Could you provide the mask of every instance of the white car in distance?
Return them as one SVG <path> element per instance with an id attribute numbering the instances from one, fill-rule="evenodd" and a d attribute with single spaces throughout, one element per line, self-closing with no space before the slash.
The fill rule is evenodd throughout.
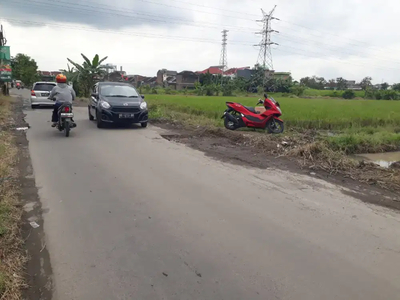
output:
<path id="1" fill-rule="evenodd" d="M 55 82 L 37 82 L 33 84 L 33 85 L 30 98 L 31 108 L 40 107 L 49 107 L 54 106 L 54 101 L 48 99 L 50 93 L 56 84 Z"/>

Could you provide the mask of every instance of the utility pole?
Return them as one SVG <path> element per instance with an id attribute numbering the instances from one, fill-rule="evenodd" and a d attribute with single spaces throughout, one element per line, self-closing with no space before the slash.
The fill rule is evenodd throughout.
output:
<path id="1" fill-rule="evenodd" d="M 223 30 L 222 33 L 222 46 L 220 58 L 220 65 L 222 69 L 222 72 L 221 87 L 223 82 L 223 77 L 224 73 L 227 69 L 227 33 L 230 31 L 226 30 Z"/>
<path id="2" fill-rule="evenodd" d="M 269 14 L 266 14 L 263 9 L 261 9 L 263 16 L 262 20 L 256 20 L 263 23 L 263 27 L 262 31 L 255 33 L 261 35 L 262 35 L 262 41 L 258 44 L 254 46 L 260 47 L 259 56 L 258 54 L 257 64 L 261 65 L 264 69 L 273 70 L 273 63 L 272 56 L 271 45 L 279 45 L 276 43 L 271 41 L 271 36 L 272 32 L 280 33 L 277 31 L 272 29 L 272 20 L 279 20 L 278 18 L 272 17 L 276 7 L 276 4 L 272 10 L 271 10 Z M 265 85 L 266 77 L 266 73 L 264 73 L 264 78 L 263 82 Z"/>

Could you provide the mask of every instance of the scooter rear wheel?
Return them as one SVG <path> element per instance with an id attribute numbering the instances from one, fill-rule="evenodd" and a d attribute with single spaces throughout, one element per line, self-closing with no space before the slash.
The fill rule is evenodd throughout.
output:
<path id="1" fill-rule="evenodd" d="M 64 129 L 65 133 L 65 136 L 68 137 L 69 137 L 70 131 L 70 124 L 71 123 L 67 122 L 66 121 Z"/>
<path id="2" fill-rule="evenodd" d="M 233 130 L 237 129 L 237 127 L 235 123 L 231 121 L 226 117 L 224 119 L 224 124 L 225 128 L 229 130 Z"/>

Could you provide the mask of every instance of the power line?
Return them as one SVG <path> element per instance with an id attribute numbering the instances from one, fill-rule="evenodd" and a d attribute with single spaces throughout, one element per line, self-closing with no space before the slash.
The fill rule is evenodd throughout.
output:
<path id="1" fill-rule="evenodd" d="M 216 44 L 221 42 L 218 40 L 206 39 L 193 37 L 177 36 L 171 36 L 159 34 L 146 33 L 142 32 L 118 31 L 87 28 L 80 26 L 74 26 L 55 23 L 49 23 L 30 21 L 26 21 L 17 19 L 5 18 L 0 18 L 0 20 L 4 20 L 12 23 L 16 23 L 26 25 L 47 26 L 56 27 L 64 29 L 72 29 L 80 31 L 94 32 L 98 32 L 112 34 L 116 34 L 126 36 L 134 36 L 150 38 L 158 38 L 174 40 L 193 42 L 207 43 L 211 43 Z M 232 41 L 228 44 L 250 46 L 253 45 L 247 42 L 239 41 Z"/>
<path id="2" fill-rule="evenodd" d="M 351 40 L 357 43 L 366 45 L 372 48 L 387 51 L 385 49 L 370 45 L 368 43 L 354 39 L 345 37 L 328 31 L 323 31 L 312 28 L 299 24 L 292 22 L 281 20 L 281 21 L 291 25 L 304 28 L 318 32 L 323 33 L 339 37 L 343 40 Z M 228 17 L 232 17 L 236 19 L 240 19 L 252 21 L 252 19 L 242 18 L 235 16 L 230 16 L 196 10 L 190 8 L 184 7 L 180 7 L 172 5 L 146 0 L 137 0 L 139 1 L 152 4 L 169 7 L 188 10 L 208 14 L 223 16 Z M 229 12 L 243 15 L 243 14 L 251 16 L 255 16 L 255 14 L 250 14 L 232 10 L 228 10 L 220 8 L 212 7 L 204 5 L 196 4 L 190 2 L 178 0 L 169 0 L 171 1 L 178 2 L 195 6 L 224 11 L 225 12 Z M 92 3 L 97 6 L 90 6 L 94 8 L 99 7 L 98 3 L 90 0 L 86 0 L 86 2 Z M 108 12 L 110 10 L 118 11 L 114 7 L 107 5 L 106 4 Z M 162 16 L 156 16 L 163 19 L 167 18 L 176 20 L 178 18 L 174 17 L 174 18 Z M 232 26 L 234 27 L 244 29 L 249 29 L 244 27 Z M 54 4 L 53 0 L 42 0 L 45 1 L 49 1 Z M 83 5 L 79 3 L 71 3 L 77 5 Z M 354 44 L 352 45 L 356 46 L 361 47 L 360 45 Z M 60 3 L 63 3 L 59 0 L 57 1 Z M 126 13 L 126 10 L 121 11 Z M 14 3 L 17 0 L 13 0 Z M 33 1 L 29 1 L 30 4 Z M 219 26 L 219 24 L 213 24 Z"/>
<path id="3" fill-rule="evenodd" d="M 14 0 L 10 3 L 7 3 L 7 5 L 19 7 L 21 3 L 33 7 L 39 7 L 41 10 L 54 11 L 54 8 L 62 8 L 62 10 L 70 11 L 74 13 L 86 15 L 94 13 L 110 16 L 110 15 L 132 19 L 148 21 L 162 23 L 184 25 L 202 28 L 211 28 L 215 29 L 220 28 L 221 25 L 217 23 L 210 23 L 204 22 L 200 24 L 182 19 L 150 14 L 142 12 L 104 8 L 100 6 L 93 6 L 71 2 L 54 4 L 54 1 L 49 7 L 49 3 L 43 2 L 48 0 L 39 1 L 35 0 L 29 1 L 29 3 L 19 0 Z M 232 25 L 225 25 L 225 27 L 229 27 L 231 31 L 245 32 L 249 32 L 251 28 Z M 69 4 L 75 5 L 73 7 Z M 105 10 L 107 11 L 100 11 Z M 172 20 L 165 20 L 170 19 Z"/>
<path id="4" fill-rule="evenodd" d="M 254 46 L 260 47 L 259 56 L 258 54 L 257 64 L 261 65 L 265 68 L 273 70 L 273 65 L 272 56 L 271 45 L 279 45 L 271 41 L 271 33 L 278 31 L 272 30 L 271 21 L 278 18 L 272 17 L 276 7 L 276 4 L 269 14 L 267 14 L 261 9 L 263 15 L 263 19 L 257 21 L 263 23 L 263 30 L 255 34 L 262 34 L 262 40 L 259 44 Z"/>
<path id="5" fill-rule="evenodd" d="M 4 18 L 0 18 L 0 20 L 6 20 L 4 21 L 19 23 L 24 25 L 28 25 L 49 26 L 52 28 L 57 27 L 57 28 L 78 30 L 79 31 L 94 32 L 99 32 L 112 34 L 116 34 L 124 36 L 136 36 L 140 37 L 173 40 L 183 41 L 188 42 L 205 43 L 216 44 L 221 42 L 217 40 L 207 39 L 192 38 L 181 36 L 171 36 L 152 34 L 140 32 L 115 31 L 109 30 L 91 29 L 80 26 L 68 26 L 60 24 L 54 23 L 45 23 L 41 22 L 25 21 L 16 19 Z M 306 51 L 298 52 L 299 48 L 295 48 L 288 45 L 282 45 L 285 49 L 278 48 L 274 50 L 279 49 L 278 53 L 283 52 L 299 55 L 307 57 L 330 61 L 334 60 L 342 64 L 350 64 L 358 66 L 366 67 L 370 67 L 375 65 L 367 64 L 358 64 L 345 61 L 326 56 L 321 56 L 321 53 L 311 52 L 313 51 Z M 252 46 L 254 45 L 246 42 L 236 41 L 227 41 L 228 44 L 233 45 Z M 376 68 L 388 70 L 399 70 L 396 68 L 392 68 L 384 66 L 376 66 Z M 286 50 L 287 49 L 293 49 L 292 51 Z M 315 54 L 314 56 L 309 54 Z"/>
<path id="6" fill-rule="evenodd" d="M 290 24 L 290 25 L 300 27 L 318 32 L 325 34 L 332 35 L 338 37 L 342 40 L 349 40 L 359 44 L 363 44 L 363 46 L 355 44 L 352 45 L 360 47 L 364 47 L 366 46 L 371 47 L 377 50 L 386 51 L 386 49 L 379 47 L 378 47 L 371 45 L 364 41 L 360 41 L 352 38 L 345 37 L 342 35 L 336 34 L 329 31 L 323 31 L 308 27 L 301 24 L 296 23 L 284 20 L 279 20 L 281 21 Z M 212 7 L 204 5 L 196 4 L 185 1 L 177 0 L 171 0 L 169 1 L 179 2 L 195 6 L 203 7 L 212 9 L 221 10 L 226 12 L 230 12 L 243 15 L 243 14 L 251 16 L 257 16 L 254 14 L 244 13 L 242 12 L 230 10 L 226 10 L 221 8 Z M 147 0 L 138 0 L 141 1 L 147 2 Z M 163 4 L 157 3 L 157 4 L 161 5 L 165 5 Z M 184 8 L 185 9 L 191 10 L 192 9 Z M 249 20 L 251 19 L 247 19 L 245 20 Z"/>
<path id="7" fill-rule="evenodd" d="M 54 2 L 51 0 L 41 0 L 44 1 L 50 1 L 53 6 L 66 8 L 72 10 L 76 13 L 85 14 L 82 8 L 88 13 L 96 12 L 101 14 L 112 15 L 121 16 L 127 18 L 132 18 L 132 14 L 135 15 L 141 15 L 159 18 L 161 19 L 135 17 L 135 19 L 139 19 L 156 22 L 163 23 L 178 24 L 182 24 L 195 27 L 208 28 L 220 28 L 220 24 L 212 23 L 206 23 L 198 24 L 184 20 L 171 17 L 154 15 L 143 12 L 122 10 L 118 10 L 107 5 L 99 6 L 100 5 L 92 6 L 78 3 L 74 2 L 69 2 L 67 3 L 75 5 L 74 7 L 61 5 L 54 5 Z M 225 25 L 225 27 L 233 27 L 229 30 L 234 31 L 242 32 L 250 30 L 246 27 L 242 27 L 231 25 Z M 33 5 L 45 5 L 45 7 L 40 6 L 42 9 L 49 10 L 49 6 L 48 3 L 39 2 L 34 0 L 35 1 L 30 1 L 30 4 L 37 3 Z M 298 25 L 295 23 L 282 21 L 288 23 L 315 31 L 322 32 L 302 25 Z M 380 51 L 389 51 L 386 49 L 380 48 L 372 46 L 368 47 L 373 48 Z M 109 11 L 121 12 L 129 15 L 124 15 L 112 13 Z M 308 35 L 313 35 L 320 38 L 322 37 L 311 32 L 307 32 Z M 365 50 L 365 46 L 358 45 L 353 43 L 352 46 L 361 47 Z M 14 3 L 22 0 L 15 0 L 10 4 L 16 4 Z M 164 19 L 172 19 L 175 21 L 168 21 Z M 185 1 L 181 1 L 175 0 L 178 2 L 186 3 Z M 302 37 L 302 40 L 309 39 Z M 104 12 L 98 10 L 108 10 Z M 324 44 L 319 41 L 317 42 L 320 44 Z M 154 2 L 151 3 L 158 4 L 162 4 Z M 214 26 L 205 26 L 208 24 Z M 337 36 L 342 39 L 342 36 Z M 25 2 L 18 2 L 21 3 L 27 3 Z M 62 3 L 60 0 L 58 3 Z M 92 1 L 88 1 L 89 3 Z M 201 5 L 205 7 L 207 6 Z M 87 7 L 91 9 L 87 9 Z"/>
<path id="8" fill-rule="evenodd" d="M 238 11 L 228 10 L 221 8 L 216 7 L 212 7 L 205 5 L 197 4 L 185 1 L 177 0 L 169 0 L 171 1 L 178 2 L 191 5 L 194 6 L 207 8 L 215 10 L 221 10 L 219 11 L 229 12 L 242 15 L 248 15 L 254 17 L 259 15 L 253 14 L 251 14 Z M 248 20 L 252 21 L 252 19 L 245 19 Z M 235 18 L 237 18 L 236 16 Z"/>
<path id="9" fill-rule="evenodd" d="M 63 29 L 68 28 L 80 31 L 97 32 L 101 32 L 126 36 L 136 36 L 148 38 L 166 39 L 190 42 L 210 43 L 215 44 L 221 42 L 217 40 L 207 39 L 192 38 L 181 36 L 171 36 L 152 34 L 140 32 L 113 31 L 111 30 L 90 29 L 80 26 L 68 26 L 60 24 L 54 23 L 46 23 L 40 22 L 26 21 L 15 19 L 4 18 L 0 18 L 0 19 L 26 25 L 34 25 L 45 26 L 58 27 Z M 282 47 L 278 48 L 278 52 L 284 52 L 303 56 L 313 58 L 329 61 L 335 60 L 337 62 L 342 64 L 359 66 L 368 68 L 372 67 L 376 67 L 377 69 L 390 70 L 398 70 L 398 68 L 393 68 L 379 65 L 367 64 L 359 64 L 346 61 L 339 59 L 326 56 L 321 56 L 321 53 L 318 53 L 307 50 L 308 51 L 301 50 L 302 53 L 298 52 L 299 48 L 295 48 L 288 45 L 282 45 Z M 229 44 L 236 45 L 251 46 L 253 45 L 247 42 L 235 41 L 230 41 Z M 292 51 L 286 50 L 286 48 L 296 50 Z M 314 56 L 309 54 L 315 54 Z M 281 49 L 283 47 L 285 50 Z"/>

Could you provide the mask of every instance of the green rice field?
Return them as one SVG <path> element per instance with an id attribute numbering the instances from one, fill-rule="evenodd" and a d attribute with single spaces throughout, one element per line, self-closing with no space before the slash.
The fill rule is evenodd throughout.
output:
<path id="1" fill-rule="evenodd" d="M 286 98 L 277 98 L 276 99 L 280 103 L 283 113 L 282 118 L 285 122 L 286 127 L 295 127 L 309 129 L 316 129 L 339 130 L 356 128 L 361 130 L 366 127 L 372 127 L 368 129 L 374 131 L 373 127 L 398 127 L 400 132 L 400 101 L 368 100 L 320 99 Z M 254 106 L 257 101 L 257 97 L 252 98 L 246 97 L 203 97 L 179 95 L 146 95 L 146 99 L 153 108 L 159 107 L 165 109 L 204 117 L 218 121 L 226 108 L 225 101 L 239 102 L 245 105 Z"/>

